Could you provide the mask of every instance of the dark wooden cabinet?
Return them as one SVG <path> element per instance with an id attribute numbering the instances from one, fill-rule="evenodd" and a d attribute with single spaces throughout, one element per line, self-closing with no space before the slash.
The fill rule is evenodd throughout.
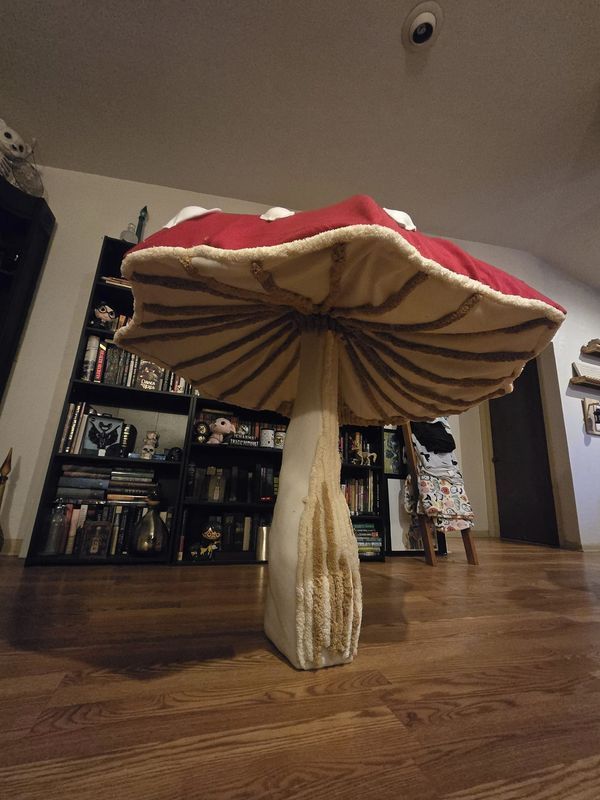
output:
<path id="1" fill-rule="evenodd" d="M 0 402 L 2 399 L 38 282 L 56 220 L 44 199 L 27 195 L 0 177 Z"/>

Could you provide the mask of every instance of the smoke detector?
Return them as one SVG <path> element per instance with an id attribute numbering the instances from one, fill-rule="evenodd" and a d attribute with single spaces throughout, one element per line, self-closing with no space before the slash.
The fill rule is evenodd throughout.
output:
<path id="1" fill-rule="evenodd" d="M 404 45 L 410 50 L 418 50 L 430 47 L 438 36 L 443 20 L 443 12 L 440 6 L 435 2 L 427 0 L 418 4 L 406 17 L 402 30 L 402 37 Z"/>

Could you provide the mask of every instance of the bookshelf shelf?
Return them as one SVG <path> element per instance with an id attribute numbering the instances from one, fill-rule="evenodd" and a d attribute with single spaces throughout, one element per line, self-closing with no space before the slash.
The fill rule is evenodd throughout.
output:
<path id="1" fill-rule="evenodd" d="M 255 503 L 251 502 L 243 503 L 244 502 L 237 503 L 224 501 L 222 502 L 199 501 L 187 499 L 183 499 L 184 506 L 190 506 L 199 508 L 230 509 L 231 511 L 248 509 L 255 510 L 272 510 L 275 503 L 270 501 Z"/>
<path id="2" fill-rule="evenodd" d="M 260 527 L 270 525 L 275 503 L 257 498 L 275 496 L 283 448 L 223 443 L 210 445 L 197 441 L 199 423 L 208 424 L 219 416 L 232 420 L 239 434 L 260 441 L 261 428 L 273 429 L 273 437 L 287 426 L 287 419 L 270 411 L 248 411 L 224 402 L 201 398 L 195 393 L 180 393 L 135 387 L 140 360 L 129 362 L 110 341 L 116 332 L 89 325 L 100 302 L 106 302 L 114 311 L 120 325 L 133 314 L 132 288 L 105 282 L 103 277 L 119 277 L 121 261 L 131 244 L 107 237 L 103 243 L 51 457 L 38 508 L 27 564 L 100 566 L 110 564 L 191 566 L 264 563 L 255 557 Z M 351 510 L 362 512 L 350 514 L 358 537 L 379 539 L 381 555 L 361 554 L 361 561 L 384 560 L 387 516 L 367 510 L 382 509 L 387 501 L 383 469 L 383 428 L 340 428 L 340 449 L 343 454 L 342 481 Z M 168 430 L 169 446 L 181 447 L 181 460 L 173 461 L 93 455 L 80 452 L 87 428 L 77 427 L 83 438 L 70 439 L 75 453 L 59 452 L 77 405 L 102 412 L 102 406 L 110 410 L 114 419 L 137 427 L 138 452 L 146 430 L 157 429 L 161 435 L 160 447 L 167 449 L 162 432 Z M 106 495 L 145 497 L 146 484 L 158 484 L 162 519 L 168 515 L 170 535 L 164 552 L 140 557 L 131 545 L 133 531 L 139 520 L 144 501 L 105 500 Z M 56 502 L 61 495 L 63 506 L 72 506 L 65 514 L 69 540 L 59 522 L 60 537 L 50 540 Z M 159 372 L 152 386 L 183 386 L 183 381 L 162 373 L 151 363 L 143 377 Z M 378 464 L 350 464 L 353 453 L 376 453 Z M 202 535 L 212 530 L 222 532 L 217 547 L 206 556 L 205 549 L 210 540 Z M 100 537 L 102 547 L 89 547 L 89 535 Z M 81 379 L 82 375 L 110 379 L 110 383 Z M 198 498 L 248 498 L 246 502 Z M 113 553 L 117 554 L 90 558 L 88 552 Z M 152 471 L 152 477 L 136 476 L 135 472 Z M 84 528 L 80 536 L 79 517 L 83 512 Z M 372 544 L 362 541 L 367 551 Z M 72 549 L 74 555 L 61 554 Z"/>
<path id="3" fill-rule="evenodd" d="M 283 451 L 278 448 L 269 447 L 234 445 L 225 444 L 215 445 L 210 445 L 196 442 L 192 442 L 191 446 L 194 451 L 218 452 L 222 451 L 235 452 L 239 453 L 246 452 L 264 454 L 273 454 L 280 458 Z"/>
<path id="4" fill-rule="evenodd" d="M 342 469 L 347 469 L 371 471 L 381 471 L 383 467 L 376 465 L 366 465 L 354 464 L 346 462 L 342 462 Z"/>
<path id="5" fill-rule="evenodd" d="M 73 379 L 72 384 L 72 400 L 85 399 L 93 403 L 111 405 L 119 407 L 133 407 L 141 409 L 148 409 L 171 413 L 187 414 L 190 406 L 191 395 L 172 392 L 146 390 L 130 387 Z"/>
<path id="6" fill-rule="evenodd" d="M 85 454 L 57 453 L 55 458 L 60 461 L 66 461 L 75 463 L 114 466 L 125 466 L 133 468 L 137 465 L 138 468 L 147 469 L 165 468 L 171 470 L 178 471 L 184 462 L 178 461 L 169 461 L 157 459 L 153 459 L 149 460 L 107 456 L 101 457 L 90 454 Z"/>

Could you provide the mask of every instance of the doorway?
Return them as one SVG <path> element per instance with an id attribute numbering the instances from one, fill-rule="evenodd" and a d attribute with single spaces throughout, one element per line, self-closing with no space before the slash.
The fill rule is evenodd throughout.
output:
<path id="1" fill-rule="evenodd" d="M 537 364 L 535 359 L 527 363 L 512 393 L 489 402 L 494 467 L 496 486 L 500 535 L 504 539 L 559 547 L 559 539 L 550 470 Z"/>

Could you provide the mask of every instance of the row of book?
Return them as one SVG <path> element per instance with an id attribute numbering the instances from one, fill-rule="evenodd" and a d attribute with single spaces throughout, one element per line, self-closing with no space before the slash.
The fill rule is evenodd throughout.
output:
<path id="1" fill-rule="evenodd" d="M 342 483 L 341 487 L 344 493 L 351 515 L 368 514 L 373 514 L 378 513 L 379 505 L 379 483 L 374 477 L 373 472 L 369 471 L 364 477 L 354 478 L 348 478 Z"/>
<path id="2" fill-rule="evenodd" d="M 381 555 L 383 547 L 383 539 L 381 533 L 373 522 L 364 521 L 366 522 L 354 522 L 353 526 L 358 545 L 358 549 L 359 555 L 372 557 Z"/>
<path id="3" fill-rule="evenodd" d="M 258 531 L 261 526 L 271 526 L 271 516 L 259 515 L 228 514 L 204 516 L 200 518 L 188 519 L 188 509 L 184 515 L 177 560 L 201 561 L 212 560 L 222 552 L 243 552 L 256 554 L 258 538 Z"/>
<path id="4" fill-rule="evenodd" d="M 354 464 L 365 464 L 373 466 L 377 460 L 377 454 L 372 442 L 364 436 L 362 431 L 355 431 L 341 430 L 339 438 L 339 450 L 343 463 Z"/>
<path id="5" fill-rule="evenodd" d="M 87 339 L 80 378 L 85 381 L 135 388 L 152 391 L 161 391 L 179 394 L 189 394 L 193 391 L 190 383 L 170 370 L 165 369 L 148 360 L 119 348 L 112 340 L 102 341 L 99 336 L 91 335 Z"/>
<path id="6" fill-rule="evenodd" d="M 256 464 L 249 468 L 234 465 L 230 467 L 206 466 L 198 466 L 191 464 L 187 467 L 185 493 L 187 501 L 204 502 L 233 503 L 243 503 L 274 502 L 278 491 L 279 475 L 272 466 Z"/>
<path id="7" fill-rule="evenodd" d="M 129 501 L 145 501 L 148 496 L 157 494 L 159 489 L 153 470 L 130 468 L 113 468 L 108 467 L 70 464 L 63 464 L 56 492 L 56 499 L 63 502 L 106 501 L 118 502 Z"/>
<path id="8" fill-rule="evenodd" d="M 42 555 L 67 555 L 76 558 L 105 558 L 111 556 L 125 556 L 131 554 L 133 533 L 138 523 L 147 510 L 147 504 L 141 500 L 129 500 L 118 502 L 89 500 L 89 502 L 73 500 L 56 504 L 52 515 Z M 161 517 L 169 530 L 172 522 L 173 508 L 160 512 Z"/>

